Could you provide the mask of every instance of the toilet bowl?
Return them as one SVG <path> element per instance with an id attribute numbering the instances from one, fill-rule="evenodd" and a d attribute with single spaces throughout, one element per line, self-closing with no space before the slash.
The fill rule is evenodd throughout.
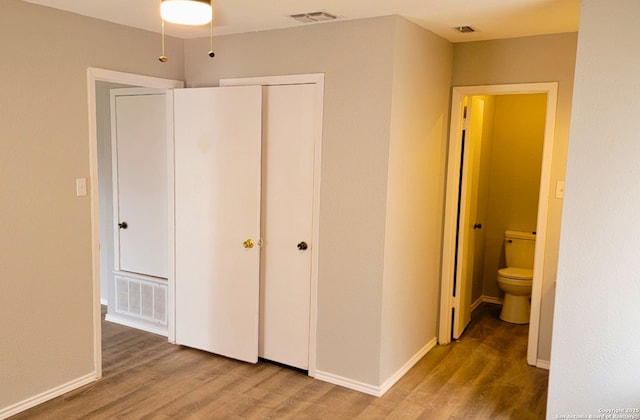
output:
<path id="1" fill-rule="evenodd" d="M 529 269 L 509 267 L 498 270 L 498 284 L 500 288 L 505 294 L 500 319 L 507 322 L 518 324 L 528 324 L 530 315 L 530 299 L 532 288 L 532 284 L 533 270 Z"/>
<path id="2" fill-rule="evenodd" d="M 506 267 L 498 270 L 497 277 L 498 286 L 504 293 L 504 299 L 500 319 L 507 322 L 518 324 L 528 324 L 530 314 L 530 298 L 532 290 L 533 268 L 536 236 L 534 232 L 506 231 L 504 237 L 504 244 Z"/>

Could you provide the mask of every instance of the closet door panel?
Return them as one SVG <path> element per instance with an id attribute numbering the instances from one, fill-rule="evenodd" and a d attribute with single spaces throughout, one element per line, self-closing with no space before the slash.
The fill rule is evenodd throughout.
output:
<path id="1" fill-rule="evenodd" d="M 176 90 L 174 94 L 175 166 L 175 256 L 176 343 L 253 363 L 257 362 L 258 351 L 260 241 L 261 153 L 261 87 L 243 87 L 203 88 Z"/>
<path id="2" fill-rule="evenodd" d="M 263 146 L 263 177 L 262 224 L 264 243 L 262 248 L 261 305 L 260 342 L 259 355 L 264 358 L 305 370 L 309 368 L 309 357 L 311 265 L 313 196 L 316 103 L 315 98 L 315 85 L 307 84 L 263 87 Z"/>

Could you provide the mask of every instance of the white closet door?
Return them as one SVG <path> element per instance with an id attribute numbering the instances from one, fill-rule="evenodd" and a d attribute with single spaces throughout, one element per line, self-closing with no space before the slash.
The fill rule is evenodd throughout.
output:
<path id="1" fill-rule="evenodd" d="M 261 306 L 260 357 L 303 369 L 308 369 L 309 353 L 311 257 L 312 235 L 314 153 L 314 123 L 316 119 L 315 94 L 315 85 L 297 85 L 271 86 L 264 88 L 263 163 L 263 235 L 264 239 L 261 284 Z"/>
<path id="2" fill-rule="evenodd" d="M 166 103 L 165 94 L 143 94 L 143 89 L 120 89 L 112 91 L 112 143 L 114 150 L 114 198 L 116 222 L 116 248 L 115 256 L 118 270 L 164 278 L 168 278 L 168 212 L 166 137 Z"/>
<path id="3" fill-rule="evenodd" d="M 257 362 L 259 306 L 261 152 L 261 87 L 243 87 L 183 89 L 174 91 L 175 167 L 175 225 L 176 343 L 181 344 L 253 363 Z"/>

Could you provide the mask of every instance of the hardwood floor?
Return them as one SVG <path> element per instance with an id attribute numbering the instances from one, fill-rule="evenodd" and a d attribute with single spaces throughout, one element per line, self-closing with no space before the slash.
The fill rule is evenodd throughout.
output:
<path id="1" fill-rule="evenodd" d="M 242 419 L 278 419 L 285 418 L 330 419 L 540 419 L 545 417 L 548 372 L 526 365 L 526 354 L 528 326 L 504 323 L 498 319 L 500 306 L 483 304 L 474 312 L 472 322 L 459 342 L 436 347 L 425 356 L 390 390 L 380 399 L 311 378 L 297 371 L 266 362 L 251 365 L 200 351 L 168 344 L 165 338 L 103 321 L 103 379 L 16 415 L 12 419 L 212 419 L 219 418 Z"/>

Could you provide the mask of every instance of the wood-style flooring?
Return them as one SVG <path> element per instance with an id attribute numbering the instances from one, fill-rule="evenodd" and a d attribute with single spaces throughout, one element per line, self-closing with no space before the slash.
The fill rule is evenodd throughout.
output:
<path id="1" fill-rule="evenodd" d="M 498 319 L 500 306 L 483 304 L 473 314 L 473 319 L 462 339 L 449 345 L 434 348 L 382 397 L 377 398 L 311 378 L 297 371 L 266 362 L 254 365 L 167 343 L 166 338 L 103 321 L 103 379 L 16 415 L 14 419 L 279 419 L 287 418 L 308 419 L 541 419 L 545 417 L 548 371 L 528 366 L 526 360 L 528 326 L 504 323 Z"/>

